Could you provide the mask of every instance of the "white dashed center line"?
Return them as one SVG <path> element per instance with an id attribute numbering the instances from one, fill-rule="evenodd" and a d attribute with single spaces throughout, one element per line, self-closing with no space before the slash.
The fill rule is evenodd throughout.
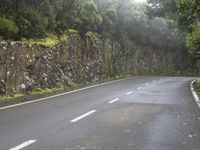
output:
<path id="1" fill-rule="evenodd" d="M 25 147 L 27 147 L 27 146 L 32 144 L 36 142 L 36 140 L 31 140 L 27 141 L 17 146 L 10 149 L 8 150 L 19 150 Z"/>
<path id="2" fill-rule="evenodd" d="M 150 84 L 148 83 L 145 84 L 146 86 Z"/>
<path id="3" fill-rule="evenodd" d="M 133 93 L 133 91 L 129 91 L 129 92 L 125 94 L 128 95 L 129 95 Z"/>
<path id="4" fill-rule="evenodd" d="M 107 103 L 111 104 L 119 100 L 119 98 L 116 98 L 114 99 Z"/>
<path id="5" fill-rule="evenodd" d="M 136 88 L 139 90 L 143 88 L 141 87 Z"/>
<path id="6" fill-rule="evenodd" d="M 91 110 L 93 111 L 90 111 L 74 119 L 69 122 L 73 123 L 76 122 L 92 114 L 97 111 L 95 110 Z"/>

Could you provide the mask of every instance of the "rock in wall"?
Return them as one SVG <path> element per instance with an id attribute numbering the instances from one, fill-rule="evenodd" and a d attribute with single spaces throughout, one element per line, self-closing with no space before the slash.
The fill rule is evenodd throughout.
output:
<path id="1" fill-rule="evenodd" d="M 0 93 L 1 95 L 10 93 L 28 91 L 35 88 L 53 87 L 60 84 L 64 84 L 66 86 L 70 86 L 75 83 L 79 84 L 84 83 L 88 83 L 92 81 L 97 81 L 121 75 L 136 74 L 156 74 L 154 73 L 163 74 L 161 73 L 170 74 L 176 69 L 173 59 L 177 56 L 167 57 L 167 55 L 172 55 L 172 52 L 159 52 L 151 48 L 138 46 L 133 43 L 122 43 L 114 42 L 107 38 L 101 38 L 96 34 L 91 32 L 87 33 L 85 37 L 81 38 L 78 33 L 68 33 L 67 35 L 67 41 L 61 43 L 53 47 L 46 47 L 39 45 L 28 45 L 18 42 L 10 42 L 4 41 L 0 42 Z M 166 70 L 166 64 L 173 67 Z"/>

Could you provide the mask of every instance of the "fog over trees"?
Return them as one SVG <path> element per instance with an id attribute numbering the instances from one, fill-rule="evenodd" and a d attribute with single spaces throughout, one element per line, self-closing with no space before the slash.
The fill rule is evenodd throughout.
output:
<path id="1" fill-rule="evenodd" d="M 199 57 L 199 18 L 199 1 L 197 0 L 153 0 L 148 0 L 147 3 L 138 3 L 131 0 L 121 1 L 123 0 L 1 0 L 0 5 L 0 38 L 6 40 L 10 39 L 13 40 L 20 40 L 22 41 L 32 39 L 40 39 L 48 37 L 49 33 L 56 35 L 58 37 L 62 36 L 69 29 L 77 30 L 80 35 L 84 38 L 85 34 L 90 31 L 99 34 L 102 38 L 106 37 L 125 45 L 128 40 L 136 44 L 150 47 L 164 51 L 165 50 L 170 50 L 175 52 L 173 53 L 181 53 L 181 55 L 187 55 L 188 49 L 195 59 Z"/>

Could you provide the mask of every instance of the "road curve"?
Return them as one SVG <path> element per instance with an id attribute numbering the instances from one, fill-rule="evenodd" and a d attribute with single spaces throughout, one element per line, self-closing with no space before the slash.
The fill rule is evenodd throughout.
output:
<path id="1" fill-rule="evenodd" d="M 38 102 L 0 110 L 0 150 L 90 150 L 200 150 L 200 110 L 193 99 L 190 89 L 190 83 L 194 78 L 176 77 L 140 77 L 116 82 L 88 89 Z"/>

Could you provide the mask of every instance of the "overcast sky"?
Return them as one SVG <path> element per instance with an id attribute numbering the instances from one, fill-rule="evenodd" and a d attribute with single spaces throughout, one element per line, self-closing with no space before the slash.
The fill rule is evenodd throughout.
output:
<path id="1" fill-rule="evenodd" d="M 146 0 L 133 0 L 136 2 L 140 2 L 143 3 L 141 2 L 146 2 Z"/>

